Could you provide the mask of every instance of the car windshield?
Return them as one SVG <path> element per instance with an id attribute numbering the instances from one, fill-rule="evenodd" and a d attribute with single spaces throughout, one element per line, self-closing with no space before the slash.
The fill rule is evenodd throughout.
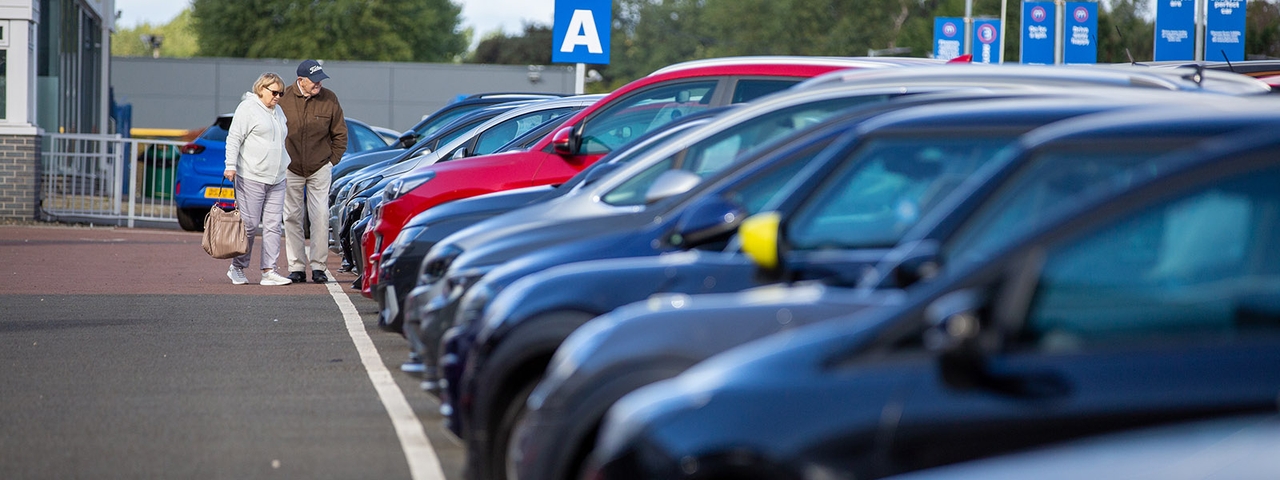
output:
<path id="1" fill-rule="evenodd" d="M 602 201 L 615 206 L 631 206 L 644 204 L 645 193 L 661 173 L 676 168 L 692 172 L 703 178 L 713 175 L 746 158 L 753 149 L 769 142 L 818 123 L 830 117 L 839 111 L 856 105 L 887 100 L 889 95 L 873 95 L 830 99 L 793 106 L 762 114 L 704 139 L 652 166 L 605 194 Z"/>
<path id="2" fill-rule="evenodd" d="M 870 140 L 844 160 L 842 166 L 809 197 L 786 226 L 789 247 L 797 250 L 883 248 L 894 246 L 904 233 L 974 172 L 1015 139 L 1012 135 L 984 136 L 910 136 Z"/>

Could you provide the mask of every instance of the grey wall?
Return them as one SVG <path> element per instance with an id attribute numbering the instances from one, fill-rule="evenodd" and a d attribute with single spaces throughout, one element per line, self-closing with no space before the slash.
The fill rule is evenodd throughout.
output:
<path id="1" fill-rule="evenodd" d="M 540 72 L 540 82 L 530 82 L 528 66 L 325 61 L 324 68 L 331 78 L 323 84 L 338 95 L 346 115 L 373 125 L 402 131 L 411 127 L 425 115 L 443 107 L 458 95 L 502 91 L 571 93 L 574 87 L 573 66 L 547 66 Z M 132 103 L 132 127 L 191 129 L 208 126 L 218 114 L 232 112 L 259 74 L 270 71 L 280 75 L 288 82 L 295 80 L 298 60 L 262 60 L 211 58 L 180 59 L 133 57 L 111 57 L 111 82 L 117 103 Z"/>

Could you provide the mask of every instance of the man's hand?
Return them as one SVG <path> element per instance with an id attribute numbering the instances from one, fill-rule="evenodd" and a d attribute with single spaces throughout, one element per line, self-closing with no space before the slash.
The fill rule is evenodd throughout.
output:
<path id="1" fill-rule="evenodd" d="M 225 178 L 230 181 L 234 182 L 235 181 L 236 171 L 234 170 L 227 170 L 225 171 L 224 172 L 224 178 Z"/>

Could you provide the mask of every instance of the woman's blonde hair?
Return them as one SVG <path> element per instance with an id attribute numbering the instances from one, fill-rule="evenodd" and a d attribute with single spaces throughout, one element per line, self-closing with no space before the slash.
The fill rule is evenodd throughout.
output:
<path id="1" fill-rule="evenodd" d="M 273 72 L 269 72 L 261 74 L 254 83 L 251 91 L 254 95 L 258 95 L 260 90 L 270 84 L 278 84 L 282 90 L 284 87 L 284 83 L 281 77 L 277 74 Z"/>

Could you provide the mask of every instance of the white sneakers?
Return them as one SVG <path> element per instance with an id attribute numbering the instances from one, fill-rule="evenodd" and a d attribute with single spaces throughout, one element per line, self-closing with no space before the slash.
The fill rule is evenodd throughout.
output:
<path id="1" fill-rule="evenodd" d="M 290 279 L 282 276 L 273 270 L 264 272 L 260 284 L 268 286 L 275 286 L 288 285 L 292 283 Z M 242 285 L 247 283 L 247 278 L 244 273 L 242 268 L 231 266 L 226 274 L 231 280 L 234 285 Z"/>
<path id="2" fill-rule="evenodd" d="M 227 275 L 231 280 L 234 285 L 242 285 L 247 283 L 247 279 L 244 274 L 243 269 L 232 266 L 228 269 Z"/>
<path id="3" fill-rule="evenodd" d="M 260 285 L 275 286 L 288 285 L 292 283 L 290 279 L 280 275 L 274 270 L 270 270 L 265 272 L 264 271 Z"/>

